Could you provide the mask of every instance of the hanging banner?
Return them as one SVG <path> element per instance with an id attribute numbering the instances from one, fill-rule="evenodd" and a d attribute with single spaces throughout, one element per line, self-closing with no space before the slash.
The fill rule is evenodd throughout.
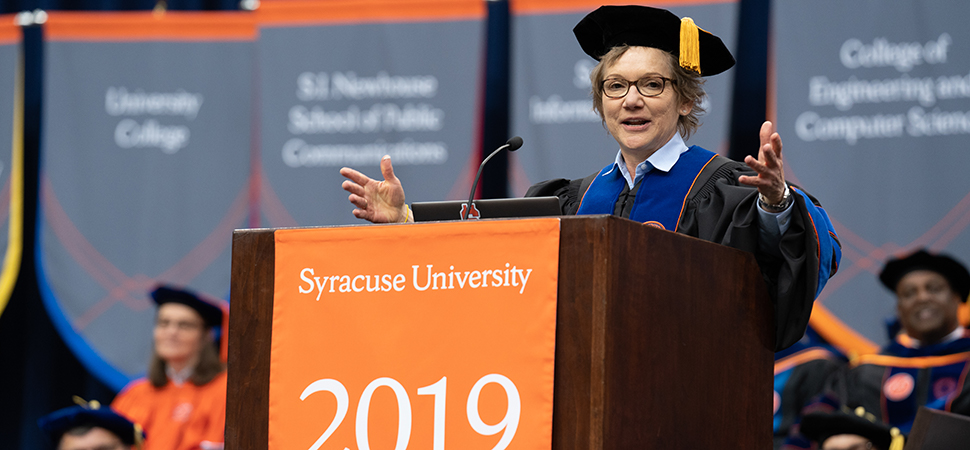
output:
<path id="1" fill-rule="evenodd" d="M 269 395 L 268 449 L 327 448 L 525 449 L 548 450 L 551 446 L 559 235 L 559 219 L 436 223 L 430 224 L 276 230 L 276 265 Z"/>
<path id="2" fill-rule="evenodd" d="M 151 352 L 155 308 L 147 294 L 157 282 L 187 286 L 203 294 L 223 299 L 229 292 L 231 230 L 249 225 L 252 67 L 256 29 L 250 13 L 70 13 L 52 12 L 45 26 L 45 71 L 37 265 L 43 299 L 58 330 L 85 366 L 115 390 L 145 371 Z"/>
<path id="3" fill-rule="evenodd" d="M 24 68 L 22 52 L 22 32 L 12 15 L 0 15 L 0 254 L 4 255 L 0 272 L 0 314 L 2 314 L 9 300 L 20 269 L 22 250 L 23 204 L 23 146 Z"/>
<path id="4" fill-rule="evenodd" d="M 970 13 L 970 4 L 943 0 L 853 1 L 826 0 L 809 2 L 776 2 L 773 8 L 775 95 L 778 130 L 784 139 L 787 180 L 803 185 L 822 201 L 841 239 L 843 257 L 839 271 L 818 298 L 811 326 L 846 352 L 870 352 L 888 341 L 884 320 L 895 318 L 895 298 L 876 278 L 889 256 L 923 247 L 948 253 L 970 263 L 970 180 L 965 169 L 970 166 L 970 154 L 965 150 L 970 131 L 970 35 L 963 21 Z"/>
<path id="5" fill-rule="evenodd" d="M 363 0 L 351 2 L 282 1 L 265 2 L 257 12 L 260 25 L 259 54 L 261 162 L 261 224 L 271 227 L 357 223 L 338 171 L 348 165 L 380 180 L 379 162 L 384 155 L 391 155 L 396 174 L 405 181 L 408 202 L 466 198 L 480 153 L 480 99 L 483 91 L 482 70 L 485 3 L 480 0 Z"/>
<path id="6" fill-rule="evenodd" d="M 521 136 L 524 141 L 523 148 L 511 156 L 510 181 L 513 195 L 523 195 L 531 184 L 553 178 L 582 178 L 601 169 L 614 160 L 619 146 L 606 130 L 599 115 L 593 111 L 589 75 L 597 62 L 583 52 L 572 31 L 580 19 L 605 3 L 579 0 L 565 2 L 554 0 L 512 0 L 511 122 L 511 134 Z M 701 117 L 702 126 L 686 143 L 726 154 L 729 134 L 730 97 L 733 80 L 733 70 L 722 74 L 707 78 L 704 87 L 709 97 L 702 105 L 708 112 Z M 667 9 L 680 17 L 689 16 L 702 28 L 716 35 L 734 52 L 738 7 L 736 1 L 683 0 L 654 2 L 645 5 Z"/>

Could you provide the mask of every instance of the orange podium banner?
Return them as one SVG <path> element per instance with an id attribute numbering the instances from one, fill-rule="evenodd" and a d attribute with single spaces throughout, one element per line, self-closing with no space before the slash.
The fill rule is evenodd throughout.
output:
<path id="1" fill-rule="evenodd" d="M 275 284 L 270 367 L 268 449 L 432 450 L 549 449 L 551 445 L 559 236 L 559 218 L 280 230 L 275 231 Z"/>

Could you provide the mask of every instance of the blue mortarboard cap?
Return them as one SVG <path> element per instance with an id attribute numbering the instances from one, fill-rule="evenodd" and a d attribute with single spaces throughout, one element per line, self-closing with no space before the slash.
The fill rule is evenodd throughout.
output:
<path id="1" fill-rule="evenodd" d="M 85 426 L 95 426 L 108 430 L 117 436 L 126 445 L 140 445 L 145 438 L 145 434 L 139 425 L 135 424 L 109 407 L 103 407 L 95 401 L 61 409 L 42 417 L 38 421 L 39 427 L 57 444 L 64 433 L 75 428 Z"/>
<path id="2" fill-rule="evenodd" d="M 152 299 L 160 306 L 166 303 L 178 303 L 190 307 L 199 313 L 208 327 L 217 327 L 222 325 L 223 312 L 221 308 L 209 302 L 202 299 L 194 293 L 188 290 L 167 286 L 158 286 L 151 294 Z"/>
<path id="3" fill-rule="evenodd" d="M 904 438 L 897 428 L 892 428 L 875 419 L 873 415 L 865 411 L 861 406 L 852 411 L 844 407 L 842 411 L 825 412 L 817 412 L 806 414 L 801 420 L 799 427 L 800 433 L 809 439 L 820 444 L 832 436 L 847 434 L 862 436 L 881 449 L 891 450 L 903 448 Z"/>

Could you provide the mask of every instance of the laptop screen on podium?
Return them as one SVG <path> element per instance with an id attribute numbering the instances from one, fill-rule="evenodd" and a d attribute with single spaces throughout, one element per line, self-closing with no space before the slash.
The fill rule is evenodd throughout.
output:
<path id="1" fill-rule="evenodd" d="M 553 196 L 547 197 L 535 197 L 500 199 L 486 199 L 473 201 L 474 208 L 469 215 L 469 219 L 510 218 L 521 217 L 555 216 L 562 215 L 559 199 Z M 464 207 L 467 201 L 437 201 L 433 202 L 416 202 L 411 205 L 414 221 L 435 221 L 460 220 L 462 216 Z"/>

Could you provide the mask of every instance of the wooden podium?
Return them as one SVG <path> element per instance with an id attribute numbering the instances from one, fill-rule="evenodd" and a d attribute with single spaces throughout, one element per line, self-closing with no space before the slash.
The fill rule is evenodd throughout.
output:
<path id="1" fill-rule="evenodd" d="M 557 449 L 758 449 L 771 447 L 773 336 L 773 309 L 753 255 L 608 215 L 561 218 L 552 448 Z M 226 449 L 262 449 L 268 446 L 268 402 L 274 285 L 275 241 L 272 229 L 237 230 L 233 236 Z"/>
<path id="2" fill-rule="evenodd" d="M 905 444 L 905 450 L 945 450 L 961 448 L 965 448 L 970 439 L 970 418 L 944 411 L 934 410 L 921 406 L 917 413 L 913 426 Z"/>

